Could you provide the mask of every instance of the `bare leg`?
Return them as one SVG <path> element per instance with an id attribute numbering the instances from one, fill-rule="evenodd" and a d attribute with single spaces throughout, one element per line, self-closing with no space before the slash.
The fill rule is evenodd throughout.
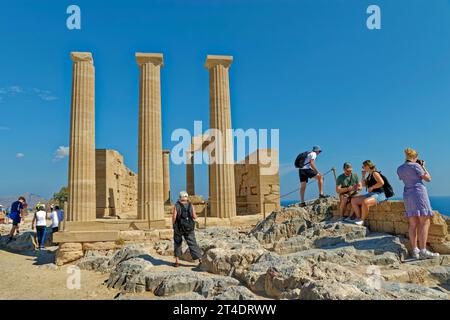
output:
<path id="1" fill-rule="evenodd" d="M 15 233 L 17 226 L 15 225 L 13 225 L 10 232 L 10 237 L 12 238 L 15 234 Z"/>
<path id="2" fill-rule="evenodd" d="M 418 239 L 419 241 L 419 249 L 426 249 L 426 245 L 428 236 L 428 233 L 430 225 L 430 218 L 428 217 L 419 217 Z"/>
<path id="3" fill-rule="evenodd" d="M 340 201 L 339 212 L 342 217 L 344 217 L 346 212 L 348 200 L 348 198 L 342 195 L 340 195 Z"/>
<path id="4" fill-rule="evenodd" d="M 377 203 L 375 198 L 371 197 L 364 199 L 362 205 L 362 210 L 361 219 L 364 220 L 366 219 L 369 213 L 369 208 L 376 205 Z"/>
<path id="5" fill-rule="evenodd" d="M 323 195 L 323 176 L 319 174 L 318 173 L 315 177 L 316 180 L 317 178 L 318 184 L 319 194 L 322 195 Z"/>
<path id="6" fill-rule="evenodd" d="M 417 231 L 419 223 L 419 221 L 418 217 L 411 217 L 407 220 L 409 220 L 409 236 L 411 247 L 412 249 L 417 248 Z"/>
<path id="7" fill-rule="evenodd" d="M 351 202 L 354 213 L 357 218 L 361 218 L 361 207 L 362 201 L 365 199 L 361 196 L 357 197 L 352 198 Z"/>
<path id="8" fill-rule="evenodd" d="M 301 200 L 302 204 L 304 202 L 304 198 L 306 187 L 306 182 L 301 182 L 300 195 Z"/>

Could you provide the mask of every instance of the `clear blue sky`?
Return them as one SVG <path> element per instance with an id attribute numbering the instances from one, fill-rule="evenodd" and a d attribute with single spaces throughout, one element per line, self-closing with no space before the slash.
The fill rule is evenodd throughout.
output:
<path id="1" fill-rule="evenodd" d="M 174 129 L 182 127 L 193 130 L 193 120 L 202 120 L 208 125 L 208 72 L 203 66 L 207 54 L 234 55 L 234 62 L 230 69 L 232 122 L 234 128 L 280 128 L 281 193 L 287 193 L 298 186 L 298 175 L 291 167 L 296 154 L 319 143 L 325 151 L 317 161 L 322 173 L 334 166 L 340 169 L 344 161 L 352 161 L 358 172 L 363 160 L 372 159 L 392 181 L 398 194 L 402 192 L 394 170 L 403 162 L 403 149 L 408 146 L 416 148 L 427 162 L 434 179 L 429 186 L 430 195 L 450 195 L 450 17 L 449 0 L 367 1 L 361 0 L 233 1 L 229 0 L 155 1 L 18 1 L 0 2 L 0 196 L 30 192 L 48 197 L 67 182 L 67 158 L 53 162 L 55 149 L 69 144 L 71 69 L 70 51 L 92 51 L 96 70 L 96 144 L 98 148 L 111 148 L 123 153 L 127 166 L 137 170 L 138 72 L 134 52 L 160 52 L 164 54 L 165 66 L 162 71 L 163 148 L 173 147 L 170 136 Z M 382 30 L 366 29 L 366 9 L 370 3 L 380 5 L 382 12 Z M 82 31 L 71 31 L 66 28 L 66 9 L 71 3 L 81 7 Z M 185 188 L 185 167 L 171 165 L 171 186 L 173 194 Z M 198 193 L 207 194 L 206 165 L 197 168 L 196 182 Z M 326 191 L 333 194 L 333 185 L 328 178 Z M 315 186 L 308 191 L 308 197 L 316 193 Z"/>

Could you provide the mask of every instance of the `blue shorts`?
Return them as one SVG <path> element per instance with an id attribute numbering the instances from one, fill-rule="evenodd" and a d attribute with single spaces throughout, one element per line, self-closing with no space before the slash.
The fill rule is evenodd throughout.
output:
<path id="1" fill-rule="evenodd" d="M 13 224 L 14 225 L 18 225 L 21 221 L 20 213 L 16 212 L 13 212 L 9 214 L 9 218 L 12 220 Z"/>
<path id="2" fill-rule="evenodd" d="M 385 196 L 384 192 L 380 193 L 372 192 L 370 192 L 366 194 L 365 193 L 364 198 L 369 198 L 371 197 L 375 199 L 377 203 L 378 204 L 382 202 L 387 200 L 386 196 Z"/>

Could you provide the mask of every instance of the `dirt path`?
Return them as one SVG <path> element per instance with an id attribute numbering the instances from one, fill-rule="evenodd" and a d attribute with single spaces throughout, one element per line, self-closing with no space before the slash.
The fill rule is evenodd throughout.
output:
<path id="1" fill-rule="evenodd" d="M 108 278 L 108 274 L 101 274 L 94 272 L 81 270 L 80 283 L 80 289 L 68 289 L 67 284 L 68 277 L 72 274 L 68 274 L 68 266 L 56 267 L 53 263 L 53 247 L 48 251 L 31 251 L 15 253 L 0 250 L 0 270 L 1 274 L 0 287 L 0 300 L 29 299 L 59 299 L 63 300 L 70 299 L 113 299 L 118 292 L 117 290 L 109 289 L 102 283 Z"/>

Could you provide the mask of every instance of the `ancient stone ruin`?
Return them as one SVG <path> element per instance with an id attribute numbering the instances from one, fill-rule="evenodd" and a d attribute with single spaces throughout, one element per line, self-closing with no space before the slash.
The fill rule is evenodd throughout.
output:
<path id="1" fill-rule="evenodd" d="M 60 243 L 71 242 L 114 241 L 119 238 L 119 233 L 129 229 L 147 231 L 171 228 L 170 151 L 162 149 L 161 100 L 161 69 L 163 65 L 163 55 L 159 53 L 136 53 L 136 61 L 139 68 L 139 114 L 138 173 L 136 174 L 126 167 L 122 156 L 116 150 L 95 150 L 95 70 L 92 54 L 88 52 L 72 52 L 73 72 L 69 167 L 69 198 L 67 206 L 67 220 L 55 238 Z M 278 164 L 278 150 L 258 150 L 239 163 L 233 163 L 233 138 L 224 133 L 231 128 L 231 115 L 229 77 L 228 71 L 233 60 L 232 56 L 221 56 L 207 55 L 205 66 L 209 70 L 210 114 L 210 128 L 223 133 L 223 143 L 215 143 L 211 137 L 194 137 L 191 150 L 187 153 L 186 176 L 186 188 L 199 214 L 204 217 L 202 225 L 239 225 L 240 221 L 258 221 L 273 210 L 280 207 Z M 193 156 L 196 151 L 204 152 L 214 142 L 216 149 L 209 154 L 218 160 L 209 164 L 209 198 L 205 200 L 195 193 L 195 182 Z M 262 151 L 271 155 L 276 161 L 276 172 L 268 176 L 261 171 L 267 164 L 259 159 Z M 256 162 L 248 163 L 248 159 L 256 155 Z"/>

